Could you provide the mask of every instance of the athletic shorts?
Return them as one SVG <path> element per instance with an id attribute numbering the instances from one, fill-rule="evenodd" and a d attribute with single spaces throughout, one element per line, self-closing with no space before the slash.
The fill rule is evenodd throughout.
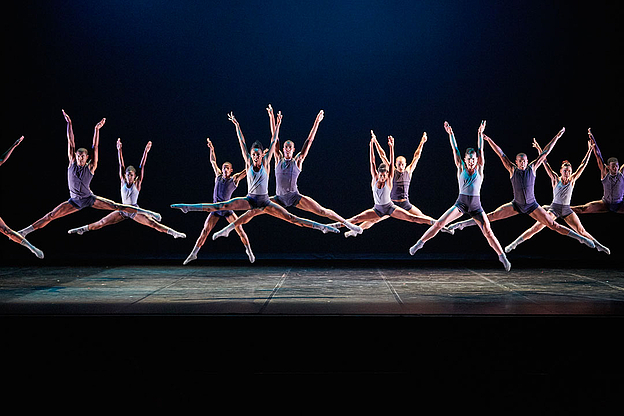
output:
<path id="1" fill-rule="evenodd" d="M 512 205 L 515 211 L 516 211 L 523 214 L 529 214 L 531 213 L 536 209 L 540 207 L 536 200 L 531 203 L 526 204 L 524 203 L 519 203 L 515 201 L 512 201 Z"/>
<path id="2" fill-rule="evenodd" d="M 279 205 L 285 208 L 297 205 L 301 199 L 302 195 L 295 191 L 296 192 L 289 192 L 283 195 L 276 195 L 275 200 Z"/>
<path id="3" fill-rule="evenodd" d="M 404 210 L 409 211 L 413 206 L 410 202 L 408 199 L 400 201 L 393 201 L 395 200 L 391 201 L 397 206 L 404 209 Z"/>
<path id="4" fill-rule="evenodd" d="M 96 195 L 92 195 L 82 198 L 71 198 L 67 201 L 76 208 L 80 210 L 84 208 L 91 207 L 94 203 L 96 199 Z"/>
<path id="5" fill-rule="evenodd" d="M 462 213 L 470 215 L 472 217 L 483 212 L 483 209 L 480 202 L 480 195 L 471 195 L 459 194 L 458 198 L 455 203 L 454 206 L 458 208 Z"/>
<path id="6" fill-rule="evenodd" d="M 548 211 L 553 213 L 558 218 L 564 218 L 573 213 L 572 208 L 571 210 L 570 205 L 565 205 L 553 203 L 547 209 Z"/>
<path id="7" fill-rule="evenodd" d="M 252 208 L 263 208 L 269 205 L 271 201 L 270 200 L 268 194 L 248 194 L 245 198 L 249 203 Z"/>
<path id="8" fill-rule="evenodd" d="M 614 202 L 616 203 L 608 202 L 603 199 L 604 200 L 602 200 L 609 210 L 609 211 L 613 212 L 617 212 L 620 208 L 624 202 L 624 201 Z"/>
<path id="9" fill-rule="evenodd" d="M 380 217 L 386 216 L 387 215 L 391 215 L 395 210 L 397 206 L 393 203 L 390 203 L 382 205 L 375 204 L 373 208 L 374 212 Z"/>

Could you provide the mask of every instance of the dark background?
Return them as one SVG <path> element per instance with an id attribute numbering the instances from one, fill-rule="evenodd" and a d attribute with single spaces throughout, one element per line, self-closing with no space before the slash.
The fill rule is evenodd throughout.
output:
<path id="1" fill-rule="evenodd" d="M 220 2 L 152 1 L 23 1 L 4 14 L 4 97 L 2 153 L 22 134 L 26 138 L 3 167 L 0 176 L 3 220 L 16 231 L 22 229 L 68 199 L 66 125 L 61 108 L 72 117 L 77 147 L 90 147 L 94 125 L 104 116 L 107 120 L 100 134 L 100 162 L 91 187 L 95 194 L 120 201 L 115 141 L 121 137 L 126 163 L 138 166 L 146 141 L 153 141 L 139 205 L 160 212 L 164 223 L 188 235 L 181 241 L 129 221 L 81 236 L 67 234 L 66 230 L 98 220 L 107 212 L 88 209 L 55 221 L 27 238 L 46 253 L 46 261 L 66 259 L 185 259 L 202 227 L 206 213 L 185 213 L 169 208 L 172 203 L 212 202 L 213 173 L 204 139 L 211 137 L 220 163 L 229 159 L 237 170 L 244 168 L 233 126 L 225 115 L 233 110 L 249 144 L 258 139 L 267 146 L 270 135 L 265 107 L 270 103 L 284 114 L 280 139 L 292 139 L 299 150 L 320 108 L 326 112 L 298 183 L 300 191 L 347 218 L 373 206 L 368 163 L 369 132 L 372 128 L 383 143 L 388 135 L 395 136 L 397 152 L 411 158 L 424 130 L 429 137 L 412 181 L 410 198 L 424 212 L 436 218 L 455 202 L 457 191 L 455 168 L 443 124 L 446 119 L 452 125 L 461 149 L 475 145 L 479 121 L 487 119 L 487 132 L 510 156 L 522 151 L 533 158 L 532 137 L 544 145 L 565 125 L 566 132 L 548 158 L 554 167 L 568 158 L 576 169 L 587 149 L 587 127 L 591 127 L 604 156 L 624 156 L 624 146 L 619 137 L 621 82 L 619 25 L 622 15 L 614 2 L 591 1 L 575 6 L 567 2 L 499 1 Z M 284 257 L 410 258 L 407 251 L 428 227 L 389 219 L 353 239 L 301 228 L 264 215 L 245 226 L 257 258 Z M 622 216 L 607 214 L 580 216 L 585 227 L 614 253 L 608 257 L 548 230 L 518 248 L 509 257 L 560 257 L 616 262 L 621 244 Z M 441 234 L 418 253 L 421 258 L 462 256 L 496 258 L 476 226 L 452 236 Z M 488 212 L 513 198 L 507 173 L 493 151 L 486 146 L 486 178 L 482 190 L 482 204 Z M 602 198 L 599 172 L 594 157 L 573 192 L 573 205 Z M 199 258 L 246 258 L 240 242 L 234 233 L 227 239 L 206 241 Z M 503 247 L 533 223 L 528 216 L 518 216 L 492 225 Z M 23 247 L 4 241 L 0 250 L 1 262 L 39 261 Z M 540 167 L 535 191 L 540 204 L 550 204 L 552 193 L 549 177 Z M 293 208 L 293 213 L 323 222 L 329 221 Z M 233 196 L 245 196 L 247 186 L 243 182 Z M 274 194 L 273 174 L 269 193 Z"/>

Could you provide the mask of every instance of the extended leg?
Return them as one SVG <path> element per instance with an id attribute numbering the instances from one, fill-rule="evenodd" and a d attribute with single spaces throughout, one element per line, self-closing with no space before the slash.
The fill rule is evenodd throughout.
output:
<path id="1" fill-rule="evenodd" d="M 510 217 L 519 214 L 513 207 L 511 202 L 502 205 L 492 212 L 487 214 L 489 223 Z M 466 227 L 476 225 L 475 219 L 470 219 L 468 220 L 452 224 L 448 227 L 451 231 L 464 229 Z"/>
<path id="2" fill-rule="evenodd" d="M 503 264 L 506 271 L 510 271 L 511 267 L 511 264 L 508 260 L 498 240 L 494 234 L 491 228 L 487 215 L 481 213 L 473 217 L 479 226 L 483 234 L 486 238 L 489 244 L 494 250 L 497 254 L 500 262 Z"/>
<path id="3" fill-rule="evenodd" d="M 53 210 L 37 221 L 28 227 L 27 227 L 17 232 L 24 237 L 31 232 L 42 228 L 54 220 L 73 213 L 78 211 L 78 208 L 74 207 L 72 204 L 66 201 L 57 206 Z"/>
<path id="4" fill-rule="evenodd" d="M 271 202 L 265 208 L 266 213 L 298 226 L 310 228 L 322 231 L 323 233 L 332 232 L 338 233 L 339 231 L 337 228 L 327 225 L 316 222 L 296 216 L 292 214 L 282 207 L 275 203 Z"/>
<path id="5" fill-rule="evenodd" d="M 123 211 L 130 214 L 135 213 L 140 213 L 153 218 L 157 221 L 161 221 L 161 214 L 135 206 L 118 203 L 108 199 L 102 197 L 96 196 L 96 199 L 92 207 L 97 209 L 117 211 Z"/>
<path id="6" fill-rule="evenodd" d="M 214 203 L 185 204 L 171 204 L 171 208 L 179 209 L 183 212 L 186 213 L 190 211 L 205 211 L 210 212 L 224 210 L 247 210 L 252 208 L 250 205 L 248 200 L 244 197 L 237 197 L 226 201 Z"/>
<path id="7" fill-rule="evenodd" d="M 154 229 L 160 232 L 165 233 L 172 236 L 177 239 L 178 238 L 186 238 L 186 235 L 175 230 L 158 222 L 153 218 L 140 213 L 138 213 L 133 219 L 140 224 L 145 225 Z"/>
<path id="8" fill-rule="evenodd" d="M 596 200 L 598 201 L 593 201 L 583 205 L 570 207 L 577 214 L 585 214 L 600 213 L 604 213 L 609 212 L 607 205 L 601 200 Z"/>
<path id="9" fill-rule="evenodd" d="M 345 226 L 350 230 L 358 234 L 362 234 L 362 228 L 349 222 L 339 215 L 332 210 L 322 206 L 317 202 L 313 199 L 307 196 L 302 196 L 301 200 L 300 200 L 296 206 L 298 208 L 315 214 L 321 216 L 337 221 Z"/>
<path id="10" fill-rule="evenodd" d="M 228 237 L 231 231 L 238 227 L 249 222 L 253 218 L 258 215 L 265 214 L 264 209 L 258 208 L 254 208 L 256 209 L 251 209 L 242 214 L 240 217 L 236 217 L 232 222 L 231 220 L 229 225 L 218 231 L 213 234 L 212 239 L 215 240 L 220 237 Z"/>
<path id="11" fill-rule="evenodd" d="M 104 217 L 98 221 L 87 225 L 68 230 L 68 234 L 77 234 L 81 235 L 86 232 L 100 229 L 106 226 L 115 224 L 121 222 L 126 218 L 121 215 L 119 211 L 115 211 L 108 214 Z"/>
<path id="12" fill-rule="evenodd" d="M 455 205 L 446 211 L 423 235 L 409 250 L 410 254 L 412 255 L 418 250 L 423 247 L 424 243 L 430 239 L 436 236 L 441 230 L 447 224 L 462 216 L 463 214 Z"/>
<path id="13" fill-rule="evenodd" d="M 593 241 L 597 250 L 605 253 L 610 254 L 610 249 L 598 242 L 590 233 L 586 231 L 576 213 L 572 213 L 565 218 L 566 223 L 579 234 Z"/>
<path id="14" fill-rule="evenodd" d="M 204 244 L 210 232 L 216 224 L 220 217 L 213 214 L 209 214 L 206 219 L 202 230 L 197 240 L 193 249 L 187 258 L 183 263 L 185 265 L 197 258 L 197 254 L 200 249 Z"/>
<path id="15" fill-rule="evenodd" d="M 245 248 L 246 253 L 251 263 L 254 263 L 255 257 L 251 249 L 249 239 L 241 225 L 236 225 L 235 228 L 238 235 Z M 231 223 L 229 224 L 235 224 L 238 218 L 235 213 L 225 218 Z"/>
<path id="16" fill-rule="evenodd" d="M 15 242 L 26 247 L 27 248 L 41 260 L 44 256 L 43 252 L 34 246 L 25 238 L 18 233 L 13 230 L 5 224 L 1 217 L 0 220 L 0 233 L 6 235 L 10 240 Z"/>
<path id="17" fill-rule="evenodd" d="M 575 239 L 581 243 L 586 245 L 591 248 L 595 248 L 595 244 L 592 240 L 580 235 L 569 228 L 561 225 L 554 221 L 552 217 L 541 207 L 539 207 L 529 214 L 530 216 L 543 224 L 552 230 L 557 232 L 562 235 L 568 236 Z"/>

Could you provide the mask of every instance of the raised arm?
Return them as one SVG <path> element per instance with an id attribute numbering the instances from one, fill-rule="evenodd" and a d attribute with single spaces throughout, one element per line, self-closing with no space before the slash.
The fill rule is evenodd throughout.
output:
<path id="1" fill-rule="evenodd" d="M 427 140 L 427 135 L 424 131 L 420 141 L 420 142 L 417 148 L 414 153 L 413 158 L 411 162 L 406 168 L 410 175 L 412 174 L 421 156 L 424 144 Z"/>
<path id="2" fill-rule="evenodd" d="M 302 147 L 302 149 L 299 153 L 295 158 L 299 168 L 301 168 L 301 165 L 306 157 L 313 142 L 318 129 L 320 123 L 324 117 L 324 111 L 320 110 L 316 118 L 312 128 L 309 134 Z"/>
<path id="3" fill-rule="evenodd" d="M 232 112 L 228 114 L 228 118 L 235 126 L 238 140 L 243 158 L 247 168 L 251 163 L 251 157 L 247 148 L 243 134 L 239 124 Z"/>
<path id="4" fill-rule="evenodd" d="M 511 162 L 499 146 L 487 135 L 483 134 L 484 139 L 490 146 L 499 157 L 504 166 L 508 171 L 510 175 L 513 174 L 513 169 L 515 168 L 515 164 Z"/>
<path id="5" fill-rule="evenodd" d="M 381 159 L 384 164 L 389 165 L 390 165 L 394 162 L 389 160 L 384 150 L 379 143 L 372 129 L 371 132 L 371 137 L 374 137 L 373 144 Z"/>
<path id="6" fill-rule="evenodd" d="M 559 138 L 562 136 L 565 131 L 565 128 L 562 128 L 557 134 L 546 146 L 542 151 L 536 160 L 529 165 L 533 165 L 533 168 L 536 169 L 545 161 L 547 156 L 554 147 Z"/>
<path id="7" fill-rule="evenodd" d="M 456 140 L 451 126 L 445 120 L 444 127 L 449 136 L 450 144 L 453 152 L 453 156 L 455 164 L 458 169 L 463 166 L 463 162 L 459 148 L 458 148 Z"/>
<path id="8" fill-rule="evenodd" d="M 576 181 L 580 176 L 582 174 L 586 167 L 589 162 L 592 153 L 593 153 L 595 146 L 594 142 L 592 140 L 588 140 L 588 148 L 587 152 L 578 168 L 577 169 L 572 175 L 572 180 Z"/>
<path id="9" fill-rule="evenodd" d="M 554 171 L 546 159 L 544 162 L 544 168 L 546 171 L 551 181 L 552 186 L 555 187 L 557 184 L 559 179 L 556 172 Z M 538 155 L 542 153 L 542 149 L 538 142 L 533 137 L 533 141 L 532 146 L 537 150 L 538 154 Z"/>
<path id="10" fill-rule="evenodd" d="M 16 140 L 10 148 L 1 156 L 0 157 L 0 165 L 2 165 L 9 157 L 12 153 L 15 148 L 23 141 L 24 137 L 25 136 L 21 136 L 18 140 Z"/>
<path id="11" fill-rule="evenodd" d="M 144 178 L 145 172 L 145 167 L 147 159 L 148 154 L 151 149 L 152 145 L 152 141 L 148 141 L 148 143 L 146 144 L 142 158 L 140 162 L 139 171 L 140 169 L 140 174 L 138 178 L 137 179 L 137 188 L 140 190 L 141 185 Z"/>
<path id="12" fill-rule="evenodd" d="M 597 160 L 597 164 L 601 172 L 601 178 L 604 178 L 608 172 L 608 170 L 601 153 L 598 147 L 594 137 L 591 131 L 591 128 L 588 128 L 588 132 L 589 138 L 593 143 L 594 144 L 594 148 L 593 152 Z"/>
<path id="13" fill-rule="evenodd" d="M 99 156 L 99 132 L 101 128 L 105 123 L 106 119 L 104 118 L 99 122 L 97 123 L 94 129 L 94 134 L 93 138 L 92 147 L 93 153 L 91 162 L 90 167 L 92 174 L 97 168 Z"/>
<path id="14" fill-rule="evenodd" d="M 478 162 L 479 166 L 483 167 L 485 162 L 484 155 L 484 132 L 486 125 L 486 121 L 484 120 L 483 119 L 478 129 L 477 142 L 477 152 Z"/>
<path id="15" fill-rule="evenodd" d="M 125 165 L 122 153 L 122 143 L 120 138 L 119 137 L 116 144 L 118 157 L 119 171 L 119 176 L 121 181 L 125 180 L 124 176 L 125 170 Z"/>
<path id="16" fill-rule="evenodd" d="M 375 158 L 375 148 L 376 137 L 371 129 L 371 139 L 369 143 L 369 166 L 372 179 L 375 179 L 377 176 L 377 172 Z"/>
<path id="17" fill-rule="evenodd" d="M 271 159 L 275 150 L 276 143 L 280 142 L 279 141 L 279 132 L 282 120 L 282 114 L 279 110 L 276 119 L 275 129 L 273 133 L 272 138 L 268 150 L 264 153 L 263 160 L 266 169 L 268 170 Z"/>
<path id="18" fill-rule="evenodd" d="M 388 143 L 390 155 L 390 160 L 394 160 L 395 155 L 394 144 L 395 140 L 394 140 L 393 136 L 388 136 Z M 388 167 L 388 184 L 390 188 L 392 188 L 392 184 L 394 172 L 394 164 L 389 162 Z"/>
<path id="19" fill-rule="evenodd" d="M 222 172 L 216 161 L 216 155 L 213 144 L 212 143 L 208 137 L 206 140 L 206 144 L 209 150 L 210 154 L 209 153 L 210 162 L 216 177 L 221 176 Z"/>
<path id="20" fill-rule="evenodd" d="M 71 120 L 67 113 L 63 109 L 62 111 L 63 115 L 67 123 L 67 129 L 68 151 L 68 157 L 70 166 L 75 160 L 75 143 L 72 124 Z"/>

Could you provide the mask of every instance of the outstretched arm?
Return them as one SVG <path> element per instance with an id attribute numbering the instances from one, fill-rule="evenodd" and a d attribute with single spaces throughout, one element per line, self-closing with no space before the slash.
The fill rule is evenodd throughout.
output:
<path id="1" fill-rule="evenodd" d="M 394 160 L 395 153 L 394 146 L 394 140 L 393 136 L 388 136 L 388 141 L 390 156 L 390 160 Z M 392 184 L 394 172 L 394 165 L 395 164 L 392 163 L 388 164 L 388 179 L 389 187 L 392 188 Z"/>
<path id="2" fill-rule="evenodd" d="M 559 179 L 556 173 L 552 168 L 546 159 L 544 162 L 544 168 L 546 171 L 551 181 L 552 186 L 555 187 L 557 184 Z M 534 137 L 533 140 L 532 146 L 537 149 L 538 154 L 542 154 L 542 149 L 540 145 L 538 143 Z"/>
<path id="3" fill-rule="evenodd" d="M 391 165 L 393 162 L 389 160 L 384 150 L 379 143 L 372 129 L 371 131 L 371 137 L 374 138 L 373 144 L 379 155 L 383 163 L 387 165 Z"/>
<path id="4" fill-rule="evenodd" d="M 274 111 L 270 103 L 268 106 L 266 109 L 268 113 L 269 117 L 271 136 L 273 136 L 275 131 L 275 120 Z M 278 163 L 279 159 L 280 161 L 282 157 L 281 149 L 280 151 L 279 139 L 277 139 L 277 141 L 275 145 L 275 151 L 274 149 L 275 154 L 273 155 L 275 158 L 275 163 Z"/>
<path id="5" fill-rule="evenodd" d="M 499 157 L 504 166 L 508 171 L 510 175 L 513 174 L 513 170 L 515 167 L 514 163 L 512 163 L 499 146 L 487 135 L 483 134 L 484 140 L 489 143 L 490 146 L 495 152 Z"/>
<path id="6" fill-rule="evenodd" d="M 151 149 L 152 145 L 152 141 L 148 141 L 144 150 L 144 151 L 140 164 L 139 168 L 140 170 L 140 174 L 138 178 L 137 179 L 137 188 L 140 190 L 141 185 L 144 178 L 145 171 L 145 167 L 148 154 Z"/>
<path id="7" fill-rule="evenodd" d="M 478 129 L 477 146 L 477 150 L 478 164 L 482 167 L 483 167 L 485 162 L 484 157 L 484 131 L 486 126 L 486 122 L 487 121 L 483 120 Z"/>
<path id="8" fill-rule="evenodd" d="M 264 165 L 267 170 L 269 167 L 270 161 L 273 156 L 275 149 L 276 144 L 279 140 L 279 132 L 282 120 L 282 115 L 281 111 L 278 111 L 278 115 L 277 113 L 275 128 L 268 151 L 264 153 L 263 160 Z"/>
<path id="9" fill-rule="evenodd" d="M 116 144 L 118 154 L 119 174 L 120 180 L 124 182 L 125 165 L 122 153 L 122 145 L 121 140 L 119 137 Z"/>
<path id="10" fill-rule="evenodd" d="M 302 149 L 299 153 L 295 158 L 300 168 L 301 168 L 301 165 L 306 157 L 313 142 L 318 129 L 320 123 L 324 117 L 324 111 L 321 109 L 316 118 L 312 128 L 307 138 L 302 147 Z"/>
<path id="11" fill-rule="evenodd" d="M 376 164 L 375 159 L 375 151 L 374 147 L 375 147 L 376 138 L 371 129 L 371 139 L 369 145 L 369 166 L 371 175 L 374 180 L 377 176 Z"/>
<path id="12" fill-rule="evenodd" d="M 209 158 L 210 156 L 210 162 L 216 177 L 221 176 L 222 172 L 216 161 L 216 156 L 213 144 L 212 143 L 208 137 L 206 140 L 207 147 L 209 148 L 210 153 Z"/>
<path id="13" fill-rule="evenodd" d="M 90 165 L 90 169 L 92 173 L 97 169 L 99 154 L 99 131 L 105 123 L 106 119 L 104 118 L 99 122 L 97 123 L 94 129 L 93 144 L 92 142 L 93 155 L 92 160 Z"/>
<path id="14" fill-rule="evenodd" d="M 588 141 L 588 150 L 581 163 L 577 169 L 573 174 L 572 176 L 572 180 L 577 180 L 583 172 L 589 162 L 591 155 L 594 150 L 595 145 L 593 141 L 589 140 Z"/>
<path id="15" fill-rule="evenodd" d="M 426 132 L 423 132 L 423 134 L 419 144 L 417 148 L 414 153 L 413 158 L 411 162 L 406 168 L 410 175 L 412 174 L 421 156 L 424 144 L 427 140 L 427 136 Z"/>
<path id="16" fill-rule="evenodd" d="M 590 139 L 593 143 L 594 144 L 594 148 L 593 152 L 597 160 L 597 164 L 601 172 L 601 177 L 604 178 L 608 172 L 608 170 L 601 153 L 598 147 L 594 137 L 592 133 L 591 132 L 591 128 L 588 128 L 588 134 Z"/>
<path id="17" fill-rule="evenodd" d="M 554 147 L 559 138 L 562 136 L 565 131 L 565 128 L 562 128 L 557 134 L 546 146 L 535 161 L 531 162 L 535 170 L 545 161 L 547 156 Z"/>
<path id="18" fill-rule="evenodd" d="M 0 157 L 0 165 L 2 165 L 9 157 L 12 153 L 15 148 L 23 141 L 24 137 L 25 136 L 21 136 L 18 140 L 16 140 L 10 148 L 1 156 Z"/>
<path id="19" fill-rule="evenodd" d="M 445 120 L 444 127 L 449 136 L 451 146 L 455 163 L 458 170 L 462 166 L 463 162 L 459 148 L 458 148 L 456 140 L 451 126 Z"/>
<path id="20" fill-rule="evenodd" d="M 243 158 L 247 168 L 251 163 L 251 157 L 248 150 L 247 151 L 245 140 L 242 131 L 238 122 L 234 116 L 232 112 L 228 114 L 228 118 L 235 126 L 238 140 Z"/>
<path id="21" fill-rule="evenodd" d="M 68 151 L 68 157 L 70 166 L 75 160 L 75 144 L 72 124 L 71 120 L 67 113 L 63 109 L 62 111 L 63 115 L 67 123 L 67 129 Z"/>

